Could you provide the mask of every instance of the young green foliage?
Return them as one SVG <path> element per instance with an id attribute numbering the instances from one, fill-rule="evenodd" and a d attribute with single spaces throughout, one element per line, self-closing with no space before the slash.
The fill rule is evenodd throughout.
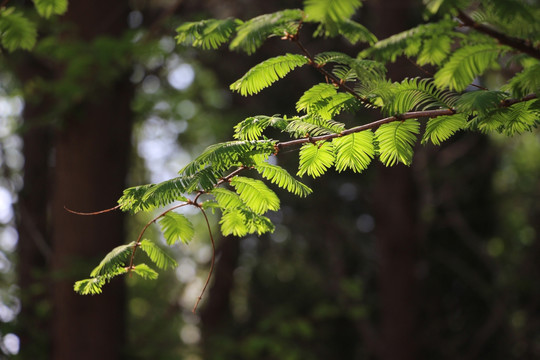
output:
<path id="1" fill-rule="evenodd" d="M 469 0 L 426 0 L 426 17 L 438 13 L 438 20 L 426 23 L 379 41 L 367 28 L 351 19 L 361 6 L 361 0 L 304 0 L 304 9 L 288 9 L 242 21 L 237 19 L 211 19 L 183 24 L 177 28 L 177 43 L 207 49 L 215 49 L 229 42 L 229 48 L 252 54 L 269 38 L 278 37 L 297 46 L 298 53 L 287 53 L 262 60 L 229 87 L 244 96 L 257 94 L 294 70 L 307 65 L 320 73 L 322 82 L 307 89 L 296 102 L 296 114 L 247 117 L 234 127 L 234 141 L 211 145 L 180 171 L 177 177 L 166 181 L 127 189 L 119 200 L 119 208 L 124 211 L 152 211 L 159 207 L 172 206 L 147 224 L 138 239 L 152 223 L 158 221 L 168 246 L 181 241 L 187 243 L 194 235 L 193 225 L 185 216 L 171 210 L 187 205 L 199 208 L 206 219 L 206 210 L 219 211 L 221 232 L 225 235 L 263 234 L 274 230 L 274 226 L 265 213 L 280 209 L 280 199 L 264 182 L 271 183 L 303 198 L 313 191 L 283 168 L 268 161 L 272 155 L 278 156 L 284 148 L 300 149 L 297 176 L 319 177 L 334 165 L 337 171 L 363 172 L 377 155 L 385 166 L 412 164 L 417 137 L 421 134 L 421 142 L 439 145 L 461 130 L 503 133 L 510 136 L 534 129 L 540 121 L 540 103 L 536 96 L 540 90 L 540 40 L 539 9 L 536 4 L 515 0 L 482 0 L 476 3 L 474 13 L 465 15 Z M 176 261 L 149 239 L 114 248 L 91 274 L 92 278 L 77 282 L 74 290 L 86 294 L 100 293 L 103 285 L 116 275 L 132 272 L 146 278 L 155 278 L 158 274 L 145 264 L 133 264 L 135 250 L 140 247 L 159 268 L 175 267 Z M 370 45 L 355 56 L 335 51 L 327 51 L 312 55 L 303 42 L 304 21 L 317 26 L 312 36 L 341 36 L 352 43 L 363 42 Z M 6 10 L 0 14 L 0 31 L 3 46 L 10 50 L 20 47 L 30 47 L 35 36 L 23 17 Z M 386 78 L 386 65 L 401 56 L 412 58 L 418 66 L 429 65 L 432 69 L 424 70 L 428 78 L 406 78 L 397 84 Z M 486 71 L 509 65 L 504 60 L 518 69 L 501 88 L 487 89 L 478 85 Z M 54 7 L 37 9 L 44 15 L 61 12 L 62 0 L 36 0 L 36 4 L 48 4 Z M 384 118 L 367 123 L 361 109 L 378 109 Z M 279 131 L 290 140 L 268 139 L 264 132 L 269 128 Z M 242 176 L 244 171 L 252 174 L 256 172 L 263 180 Z M 10 34 L 7 29 L 24 29 Z"/>
<path id="2" fill-rule="evenodd" d="M 230 85 L 230 89 L 238 92 L 242 95 L 252 95 L 271 85 L 271 84 L 284 77 L 291 71 L 297 67 L 302 66 L 308 63 L 308 60 L 305 56 L 296 54 L 288 54 L 271 58 L 255 66 L 251 69 L 243 76 L 234 83 Z"/>
<path id="3" fill-rule="evenodd" d="M 381 125 L 375 133 L 375 136 L 379 146 L 379 156 L 382 163 L 387 166 L 392 166 L 399 162 L 407 165 L 411 164 L 414 152 L 413 151 L 413 147 L 416 141 L 416 135 L 419 134 L 419 122 L 412 118 L 411 120 L 397 121 Z"/>
<path id="4" fill-rule="evenodd" d="M 374 142 L 374 136 L 373 131 L 367 130 L 361 132 L 352 134 L 337 138 L 332 141 L 336 152 L 336 158 L 335 162 L 336 170 L 339 172 L 349 169 L 355 172 L 361 172 L 368 167 L 375 154 Z"/>
<path id="5" fill-rule="evenodd" d="M 297 173 L 298 176 L 302 176 L 306 174 L 315 178 L 322 175 L 333 165 L 335 160 L 334 147 L 331 142 L 322 142 L 318 144 L 307 143 L 302 146 L 299 157 L 299 169 Z"/>
<path id="6" fill-rule="evenodd" d="M 464 114 L 456 114 L 454 115 L 445 116 L 441 116 L 434 118 L 430 119 L 427 123 L 426 127 L 421 143 L 424 144 L 429 140 L 435 145 L 440 145 L 444 141 L 450 138 L 456 132 L 463 129 L 467 126 L 467 120 Z"/>
<path id="7" fill-rule="evenodd" d="M 227 42 L 235 31 L 237 27 L 241 24 L 241 21 L 229 18 L 221 20 L 213 19 L 204 20 L 197 22 L 188 22 L 183 24 L 176 29 L 177 35 L 176 37 L 177 43 L 189 46 L 199 47 L 203 49 L 217 49 L 222 44 Z"/>
<path id="8" fill-rule="evenodd" d="M 159 220 L 162 230 L 163 234 L 168 245 L 172 245 L 179 241 L 187 243 L 193 238 L 194 232 L 194 228 L 192 224 L 184 215 L 172 211 L 167 213 Z"/>
<path id="9" fill-rule="evenodd" d="M 33 0 L 37 11 L 42 17 L 47 18 L 51 17 L 53 15 L 60 15 L 64 14 L 67 10 L 68 4 L 67 0 Z"/>
<path id="10" fill-rule="evenodd" d="M 37 32 L 36 25 L 13 8 L 8 8 L 0 11 L 0 37 L 2 45 L 5 48 L 10 52 L 20 48 L 20 49 L 29 50 L 33 48 L 36 42 Z"/>

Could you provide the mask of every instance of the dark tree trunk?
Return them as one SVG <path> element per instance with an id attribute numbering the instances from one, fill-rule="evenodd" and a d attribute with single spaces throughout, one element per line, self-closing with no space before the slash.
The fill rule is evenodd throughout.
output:
<path id="1" fill-rule="evenodd" d="M 46 104 L 26 104 L 23 114 L 27 127 L 23 135 L 24 148 L 23 153 L 25 159 L 24 168 L 24 187 L 19 194 L 18 206 L 18 231 L 19 235 L 18 250 L 18 272 L 22 309 L 18 318 L 19 328 L 18 334 L 21 342 L 21 357 L 31 359 L 45 359 L 48 347 L 44 334 L 48 334 L 50 317 L 47 311 L 50 305 L 48 297 L 47 270 L 51 255 L 49 227 L 47 219 L 48 207 L 49 179 L 50 128 L 34 126 L 39 117 L 47 108 Z M 21 65 L 19 69 L 21 73 L 28 74 Z"/>
<path id="2" fill-rule="evenodd" d="M 30 126 L 57 107 L 70 109 L 62 113 L 56 124 L 41 128 L 31 128 L 24 135 L 25 175 L 24 189 L 21 194 L 19 227 L 20 237 L 19 253 L 20 263 L 19 272 L 23 304 L 21 318 L 21 352 L 23 358 L 36 359 L 31 353 L 35 340 L 44 339 L 48 345 L 41 348 L 41 358 L 57 360 L 86 359 L 120 359 L 124 344 L 125 294 L 122 280 L 113 281 L 102 295 L 93 297 L 76 295 L 73 290 L 74 281 L 88 276 L 89 270 L 112 248 L 124 242 L 123 216 L 115 212 L 98 216 L 79 216 L 67 212 L 64 207 L 82 211 L 101 210 L 112 206 L 125 186 L 130 146 L 132 114 L 130 108 L 133 91 L 128 69 L 120 70 L 123 74 L 108 82 L 102 81 L 99 69 L 89 69 L 89 83 L 79 84 L 84 87 L 89 86 L 96 90 L 77 103 L 66 106 L 67 99 L 51 96 L 37 104 L 29 100 L 24 112 L 25 124 Z M 68 13 L 60 20 L 69 27 L 63 38 L 73 41 L 89 42 L 99 36 L 118 37 L 127 29 L 128 1 L 70 1 Z M 50 316 L 48 321 L 28 325 L 42 306 L 31 291 L 32 284 L 50 288 L 48 292 L 40 292 L 38 300 L 47 299 Z M 19 77 L 23 84 L 44 73 L 37 62 L 28 61 L 19 66 Z M 62 82 L 62 65 L 48 72 Z M 44 274 L 48 273 L 48 283 L 36 278 L 35 269 Z M 36 328 L 41 333 L 33 337 L 29 328 Z M 45 94 L 35 94 L 36 99 Z"/>
<path id="3" fill-rule="evenodd" d="M 377 167 L 376 183 L 373 196 L 375 221 L 375 232 L 377 244 L 377 253 L 379 260 L 379 289 L 381 318 L 380 331 L 384 348 L 382 354 L 382 359 L 402 360 L 417 359 L 417 295 L 415 274 L 418 226 L 418 214 L 415 193 L 415 186 L 412 169 L 402 165 L 386 167 L 381 165 Z M 395 0 L 373 1 L 374 18 L 376 18 L 375 33 L 381 39 L 404 30 L 410 27 L 408 15 L 412 5 L 410 1 Z M 396 81 L 401 80 L 408 66 L 398 62 L 389 68 L 389 77 Z"/>

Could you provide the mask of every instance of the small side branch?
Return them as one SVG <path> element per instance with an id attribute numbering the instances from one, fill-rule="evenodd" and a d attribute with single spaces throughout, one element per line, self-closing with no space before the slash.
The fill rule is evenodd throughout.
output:
<path id="1" fill-rule="evenodd" d="M 215 262 L 215 242 L 213 236 L 208 218 L 206 213 L 202 207 L 199 207 L 205 219 L 205 220 L 211 241 L 212 249 L 212 255 L 210 269 L 206 280 L 202 290 L 192 310 L 193 313 L 195 313 L 200 302 L 204 294 L 209 283 L 214 270 Z"/>
<path id="2" fill-rule="evenodd" d="M 523 39 L 512 37 L 491 28 L 485 25 L 476 22 L 469 16 L 459 9 L 458 14 L 458 19 L 462 21 L 464 25 L 468 26 L 495 39 L 500 43 L 511 47 L 519 51 L 529 55 L 537 59 L 540 59 L 540 49 L 536 47 L 532 46 L 530 42 Z"/>

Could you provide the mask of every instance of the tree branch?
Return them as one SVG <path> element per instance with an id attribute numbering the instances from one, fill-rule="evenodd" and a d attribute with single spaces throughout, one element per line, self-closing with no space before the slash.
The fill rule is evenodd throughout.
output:
<path id="1" fill-rule="evenodd" d="M 462 11 L 460 9 L 458 12 L 458 18 L 462 21 L 464 25 L 468 26 L 497 40 L 502 44 L 509 46 L 519 51 L 529 55 L 535 58 L 540 59 L 540 49 L 534 46 L 528 41 L 523 39 L 512 37 L 491 28 L 485 25 L 476 22 L 469 16 Z"/>
<path id="2" fill-rule="evenodd" d="M 400 115 L 396 115 L 378 120 L 370 123 L 347 129 L 339 133 L 302 138 L 283 142 L 279 142 L 274 146 L 279 150 L 283 148 L 302 144 L 310 142 L 315 142 L 329 140 L 354 133 L 376 128 L 384 124 L 396 121 L 400 121 L 424 117 L 433 118 L 441 116 L 455 115 L 458 112 L 454 109 L 439 109 L 435 110 L 431 110 L 408 112 Z M 508 99 L 504 100 L 500 103 L 500 107 L 508 107 L 517 103 L 532 100 L 537 98 L 537 94 L 530 94 L 520 99 Z"/>

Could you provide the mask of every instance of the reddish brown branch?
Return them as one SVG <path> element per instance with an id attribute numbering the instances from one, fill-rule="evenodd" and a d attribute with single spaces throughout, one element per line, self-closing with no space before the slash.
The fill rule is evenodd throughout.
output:
<path id="1" fill-rule="evenodd" d="M 191 202 L 184 202 L 184 203 L 174 206 L 161 213 L 150 221 L 146 223 L 146 224 L 139 234 L 138 238 L 133 247 L 128 268 L 130 272 L 132 268 L 133 269 L 136 250 L 140 245 L 142 237 L 146 231 L 149 226 L 154 223 L 159 219 L 171 211 L 184 206 L 189 205 L 193 205 L 193 203 Z"/>
<path id="2" fill-rule="evenodd" d="M 64 209 L 69 212 L 74 214 L 86 216 L 96 215 L 113 211 L 119 209 L 121 205 L 117 205 L 117 206 L 107 209 L 99 211 L 93 212 L 80 212 L 72 210 L 64 206 Z"/>
<path id="3" fill-rule="evenodd" d="M 357 93 L 349 86 L 343 81 L 328 71 L 321 65 L 316 63 L 313 56 L 311 54 L 299 39 L 297 35 L 287 39 L 292 41 L 299 47 L 302 52 L 309 60 L 308 64 L 314 68 L 318 71 L 329 81 L 336 86 L 349 93 L 355 97 L 358 100 L 367 105 L 372 105 L 367 98 L 361 96 Z"/>
<path id="4" fill-rule="evenodd" d="M 456 109 L 438 109 L 436 110 L 431 110 L 408 112 L 406 113 L 385 118 L 366 124 L 347 129 L 339 133 L 323 135 L 319 136 L 302 138 L 278 143 L 275 146 L 279 149 L 292 146 L 299 145 L 310 142 L 316 142 L 330 140 L 339 137 L 367 130 L 375 129 L 384 124 L 396 121 L 426 117 L 431 118 L 456 114 Z M 500 107 L 508 107 L 514 104 L 531 100 L 538 98 L 536 94 L 530 94 L 520 99 L 508 99 L 501 102 Z"/>
<path id="5" fill-rule="evenodd" d="M 469 16 L 462 11 L 460 9 L 458 12 L 458 18 L 462 21 L 464 25 L 468 26 L 497 40 L 501 44 L 509 46 L 519 51 L 529 55 L 535 58 L 540 59 L 540 49 L 534 46 L 528 41 L 523 39 L 512 37 L 491 28 L 485 25 L 476 22 Z"/>
<path id="6" fill-rule="evenodd" d="M 199 207 L 201 211 L 204 216 L 210 237 L 211 241 L 212 249 L 212 255 L 210 268 L 206 281 L 200 294 L 192 310 L 193 313 L 195 313 L 200 302 L 209 283 L 214 270 L 215 262 L 215 243 L 209 222 L 207 215 L 203 208 L 199 206 Z"/>

